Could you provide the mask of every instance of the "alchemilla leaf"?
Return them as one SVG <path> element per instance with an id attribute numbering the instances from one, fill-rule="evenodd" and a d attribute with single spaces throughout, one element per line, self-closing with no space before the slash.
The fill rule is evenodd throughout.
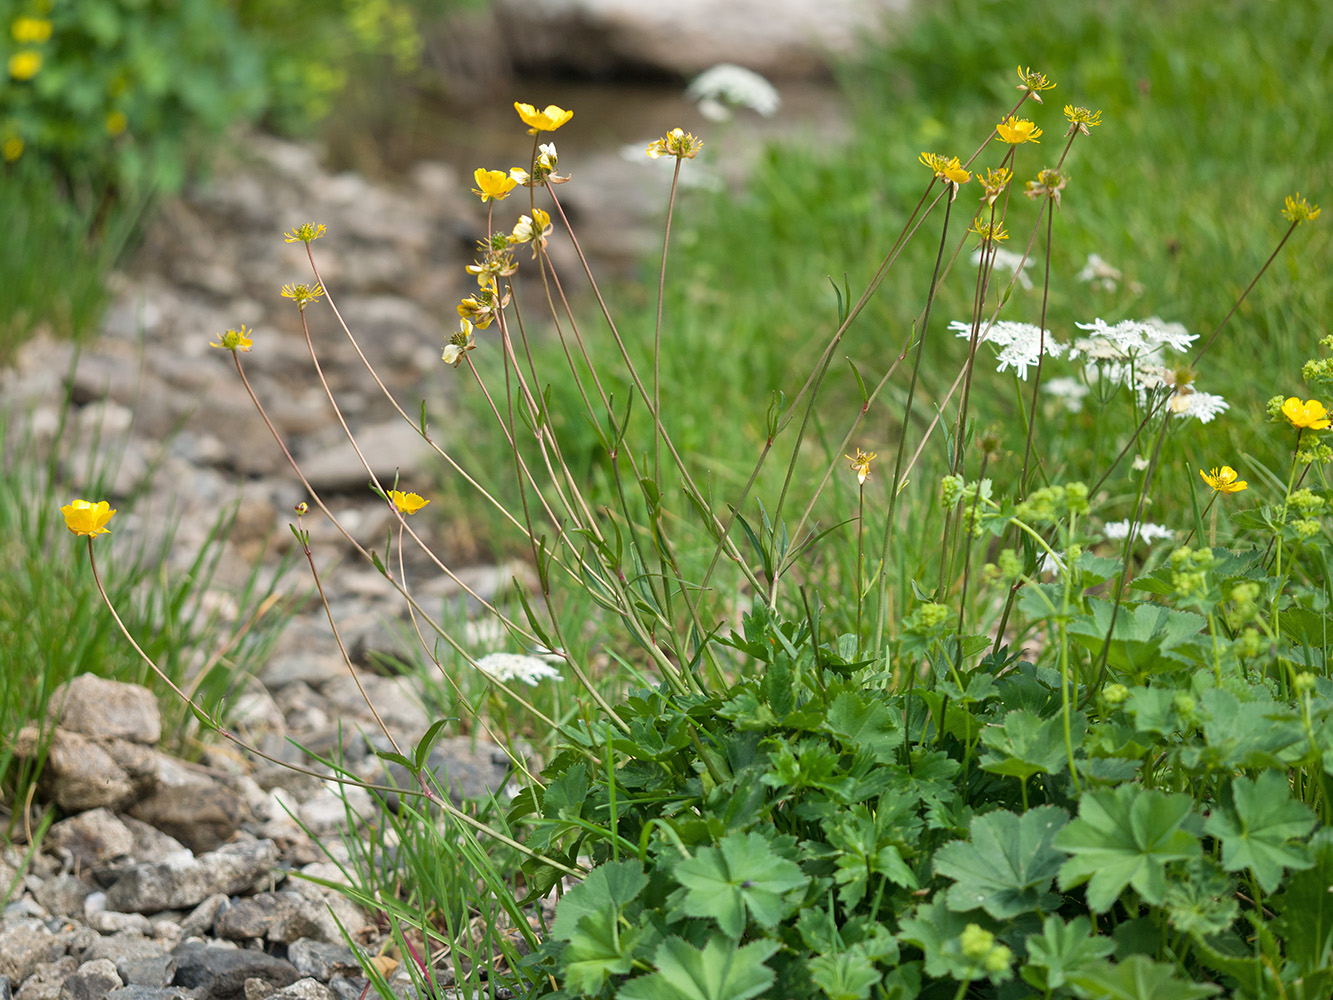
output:
<path id="1" fill-rule="evenodd" d="M 804 888 L 809 879 L 795 863 L 779 856 L 763 835 L 752 832 L 726 836 L 717 847 L 704 846 L 694 857 L 683 860 L 674 869 L 675 878 L 685 889 L 681 909 L 686 915 L 715 918 L 723 932 L 735 940 L 740 938 L 746 925 L 746 910 L 763 927 L 771 928 L 794 910 L 796 904 L 788 896 L 795 890 Z"/>
<path id="2" fill-rule="evenodd" d="M 734 942 L 715 936 L 700 951 L 678 937 L 668 938 L 659 945 L 654 956 L 655 972 L 627 981 L 618 993 L 619 1000 L 747 1000 L 765 991 L 773 982 L 776 974 L 763 963 L 779 946 L 779 941 L 760 940 L 738 948 Z"/>
<path id="3" fill-rule="evenodd" d="M 1051 841 L 1068 820 L 1068 815 L 1057 806 L 1041 806 L 1020 816 L 1001 810 L 978 816 L 971 822 L 971 841 L 953 841 L 940 848 L 934 856 L 934 871 L 956 881 L 947 891 L 946 900 L 950 910 L 962 912 L 980 908 L 997 919 L 1006 919 L 1028 911 L 1052 911 L 1059 905 L 1059 899 L 1048 891 L 1066 855 L 1052 849 Z"/>

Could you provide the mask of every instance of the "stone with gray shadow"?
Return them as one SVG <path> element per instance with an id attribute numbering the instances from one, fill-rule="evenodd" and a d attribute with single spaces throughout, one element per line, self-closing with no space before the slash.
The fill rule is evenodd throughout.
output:
<path id="1" fill-rule="evenodd" d="M 187 915 L 180 922 L 180 927 L 183 937 L 201 937 L 210 933 L 222 908 L 228 904 L 228 895 L 221 893 L 215 893 L 202 901 Z"/>
<path id="2" fill-rule="evenodd" d="M 227 842 L 237 831 L 249 812 L 239 794 L 221 783 L 167 757 L 159 762 L 154 790 L 137 801 L 129 811 L 132 816 L 169 835 L 197 853 L 214 850 Z"/>
<path id="3" fill-rule="evenodd" d="M 108 908 L 122 912 L 156 913 L 165 910 L 192 907 L 215 893 L 231 895 L 247 891 L 268 878 L 278 859 L 278 853 L 273 841 L 263 840 L 249 843 L 230 844 L 196 858 L 182 854 L 157 862 L 138 864 L 127 870 L 107 892 Z"/>
<path id="4" fill-rule="evenodd" d="M 54 693 L 51 702 L 55 707 L 63 704 L 59 724 L 62 729 L 101 739 L 117 738 L 148 745 L 155 745 L 161 737 L 161 717 L 157 700 L 148 689 L 139 685 L 109 680 L 90 674 L 81 674 Z"/>
<path id="5" fill-rule="evenodd" d="M 70 817 L 52 825 L 46 836 L 46 846 L 62 857 L 67 857 L 76 869 L 87 869 L 132 853 L 135 841 L 131 830 L 116 815 L 106 808 L 95 808 Z"/>
<path id="6" fill-rule="evenodd" d="M 97 959 L 81 965 L 75 973 L 64 981 L 58 996 L 60 1000 L 103 1000 L 107 993 L 124 985 L 114 963 L 106 959 Z"/>
<path id="7" fill-rule="evenodd" d="M 246 979 L 259 979 L 276 988 L 288 986 L 299 978 L 297 971 L 290 963 L 259 951 L 222 947 L 186 941 L 174 950 L 178 965 L 173 985 L 199 989 L 200 1000 L 241 1000 L 245 994 Z"/>
<path id="8" fill-rule="evenodd" d="M 83 914 L 85 903 L 91 892 L 90 888 L 83 880 L 72 874 L 61 874 L 51 879 L 44 881 L 33 892 L 35 900 L 54 916 L 65 917 Z"/>
<path id="9" fill-rule="evenodd" d="M 302 938 L 289 944 L 287 957 L 300 974 L 326 983 L 336 975 L 357 976 L 361 974 L 361 967 L 356 956 L 347 945 L 337 942 L 328 942 Z"/>
<path id="10" fill-rule="evenodd" d="M 63 983 L 78 970 L 79 963 L 73 958 L 66 955 L 56 960 L 37 964 L 30 975 L 24 979 L 16 995 L 19 1000 L 55 1000 L 60 996 Z"/>
<path id="11" fill-rule="evenodd" d="M 55 936 L 41 921 L 34 919 L 24 919 L 0 929 L 0 976 L 8 976 L 11 982 L 21 983 L 35 972 L 39 965 L 52 961 L 58 956 L 54 953 L 56 946 Z"/>
<path id="12" fill-rule="evenodd" d="M 270 994 L 271 1000 L 335 1000 L 334 993 L 324 984 L 313 978 L 303 978 L 274 993 Z"/>
<path id="13" fill-rule="evenodd" d="M 118 969 L 122 963 L 147 959 L 154 959 L 166 954 L 167 950 L 161 942 L 132 931 L 123 931 L 109 936 L 101 937 L 87 948 L 82 957 L 85 962 L 104 958 L 114 962 Z"/>
<path id="14" fill-rule="evenodd" d="M 177 987 L 151 987 L 135 984 L 131 984 L 112 991 L 106 995 L 106 1000 L 196 1000 L 196 991 Z"/>
<path id="15" fill-rule="evenodd" d="M 147 958 L 129 959 L 119 962 L 116 967 L 119 975 L 126 985 L 132 985 L 155 988 L 164 988 L 170 985 L 177 968 L 177 959 L 168 953 L 156 956 Z"/>

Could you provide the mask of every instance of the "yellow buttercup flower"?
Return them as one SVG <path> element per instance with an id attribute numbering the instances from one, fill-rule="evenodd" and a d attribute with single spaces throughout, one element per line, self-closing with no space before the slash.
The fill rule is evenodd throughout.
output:
<path id="1" fill-rule="evenodd" d="M 76 535 L 91 537 L 110 532 L 106 525 L 117 510 L 109 508 L 108 502 L 102 501 L 94 503 L 81 499 L 76 499 L 61 508 L 68 529 Z"/>
<path id="2" fill-rule="evenodd" d="M 6 162 L 12 162 L 18 159 L 22 154 L 25 148 L 24 140 L 20 137 L 16 136 L 10 136 L 4 140 L 0 147 L 0 154 Z"/>
<path id="3" fill-rule="evenodd" d="M 430 502 L 426 499 L 415 493 L 396 490 L 389 490 L 387 495 L 399 511 L 408 515 L 414 514 Z"/>
<path id="4" fill-rule="evenodd" d="M 1037 143 L 1042 131 L 1031 121 L 1021 119 L 1011 116 L 996 125 L 996 132 L 1001 140 L 1012 145 L 1030 142 Z"/>
<path id="5" fill-rule="evenodd" d="M 984 176 L 978 174 L 978 180 L 984 189 L 982 199 L 988 206 L 993 205 L 998 196 L 1002 193 L 1012 180 L 1012 172 L 1006 168 L 990 168 Z"/>
<path id="6" fill-rule="evenodd" d="M 1298 193 L 1295 195 L 1286 197 L 1282 214 L 1287 220 L 1298 224 L 1307 221 L 1312 221 L 1318 217 L 1321 211 L 1319 207 L 1311 204 Z"/>
<path id="7" fill-rule="evenodd" d="M 1070 105 L 1066 105 L 1062 111 L 1071 125 L 1065 136 L 1073 135 L 1076 131 L 1085 134 L 1090 134 L 1090 129 L 1101 124 L 1101 111 L 1091 111 L 1087 108 Z"/>
<path id="8" fill-rule="evenodd" d="M 554 105 L 548 105 L 543 111 L 538 111 L 533 105 L 515 102 L 514 106 L 522 121 L 529 126 L 529 133 L 534 135 L 542 131 L 554 131 L 562 126 L 572 118 L 573 110 L 566 110 Z"/>
<path id="9" fill-rule="evenodd" d="M 294 301 L 300 310 L 304 311 L 307 305 L 317 301 L 325 294 L 321 284 L 317 284 L 312 287 L 305 284 L 285 284 L 281 290 L 281 295 Z"/>
<path id="10" fill-rule="evenodd" d="M 982 239 L 983 243 L 1006 241 L 1010 237 L 1002 223 L 997 222 L 993 223 L 985 221 L 978 215 L 969 231 L 974 232 Z"/>
<path id="11" fill-rule="evenodd" d="M 43 60 L 41 53 L 34 50 L 22 50 L 10 56 L 8 63 L 9 74 L 12 78 L 19 81 L 26 81 L 35 77 L 41 68 Z"/>
<path id="12" fill-rule="evenodd" d="M 1220 468 L 1214 468 L 1207 472 L 1200 470 L 1200 474 L 1203 479 L 1216 493 L 1231 494 L 1247 489 L 1247 481 L 1237 481 L 1238 474 L 1232 467 L 1224 466 Z"/>
<path id="13" fill-rule="evenodd" d="M 217 342 L 210 342 L 210 347 L 237 352 L 250 352 L 253 341 L 249 335 L 252 331 L 243 324 L 239 330 L 229 329 L 222 334 Z"/>
<path id="14" fill-rule="evenodd" d="M 857 475 L 858 485 L 863 485 L 870 474 L 870 463 L 877 458 L 877 453 L 871 452 L 864 452 L 858 447 L 855 454 L 843 456 L 850 462 L 850 470 Z"/>
<path id="15" fill-rule="evenodd" d="M 473 175 L 477 186 L 472 192 L 479 196 L 484 203 L 491 199 L 502 200 L 517 186 L 518 181 L 505 172 L 498 170 L 488 170 L 484 168 L 477 168 Z"/>
<path id="16" fill-rule="evenodd" d="M 11 35 L 15 42 L 22 44 L 41 43 L 49 40 L 52 32 L 52 26 L 50 21 L 46 19 L 27 17 L 16 17 L 11 26 Z"/>
<path id="17" fill-rule="evenodd" d="M 461 362 L 466 352 L 473 350 L 476 346 L 473 333 L 475 325 L 465 318 L 460 318 L 459 330 L 451 336 L 442 353 L 442 360 L 456 368 Z"/>
<path id="18" fill-rule="evenodd" d="M 1303 402 L 1296 397 L 1289 397 L 1282 403 L 1281 412 L 1295 428 L 1321 430 L 1329 427 L 1332 422 L 1328 417 L 1328 412 L 1322 403 L 1316 400 L 1311 400 Z"/>

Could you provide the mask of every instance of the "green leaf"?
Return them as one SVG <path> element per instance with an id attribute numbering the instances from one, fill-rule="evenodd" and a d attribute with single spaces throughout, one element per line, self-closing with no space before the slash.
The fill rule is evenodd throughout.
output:
<path id="1" fill-rule="evenodd" d="M 1114 613 L 1114 602 L 1092 597 L 1089 601 L 1091 616 L 1080 616 L 1069 624 L 1069 633 L 1094 654 L 1100 654 L 1114 616 L 1115 628 L 1106 659 L 1111 667 L 1140 679 L 1154 672 L 1178 668 L 1182 663 L 1195 662 L 1187 653 L 1197 642 L 1197 638 L 1206 625 L 1206 619 L 1199 615 L 1173 609 L 1154 603 L 1122 604 L 1118 614 Z"/>
<path id="2" fill-rule="evenodd" d="M 834 954 L 822 954 L 810 959 L 809 966 L 812 980 L 830 1000 L 865 1000 L 869 997 L 871 989 L 882 980 L 882 973 L 877 970 L 874 963 L 859 949 L 854 949 Z"/>
<path id="3" fill-rule="evenodd" d="M 1183 879 L 1170 882 L 1166 895 L 1165 904 L 1171 925 L 1178 930 L 1199 937 L 1215 936 L 1228 930 L 1237 916 L 1239 909 L 1234 892 L 1234 882 L 1211 857 L 1201 856 L 1190 863 Z"/>
<path id="4" fill-rule="evenodd" d="M 959 938 L 969 922 L 966 916 L 949 911 L 942 898 L 937 897 L 932 902 L 918 906 L 913 916 L 900 921 L 899 939 L 920 948 L 924 956 L 926 975 L 938 978 L 949 976 L 962 980 L 970 979 L 975 969 L 975 961 L 963 955 Z"/>
<path id="5" fill-rule="evenodd" d="M 1046 918 L 1040 935 L 1029 935 L 1026 939 L 1028 964 L 1022 971 L 1023 979 L 1037 988 L 1049 991 L 1064 985 L 1070 973 L 1088 969 L 1098 960 L 1109 956 L 1115 949 L 1115 943 L 1107 938 L 1093 935 L 1091 921 L 1086 917 L 1077 917 L 1066 925 L 1058 916 L 1052 915 Z"/>
<path id="6" fill-rule="evenodd" d="M 895 749 L 903 742 L 905 734 L 896 718 L 882 702 L 876 701 L 858 692 L 844 690 L 833 699 L 826 718 L 825 730 L 835 736 L 849 749 L 864 751 L 881 763 L 896 763 Z"/>
<path id="7" fill-rule="evenodd" d="M 618 913 L 629 903 L 633 901 L 649 882 L 637 860 L 604 863 L 593 869 L 584 881 L 568 891 L 560 899 L 551 932 L 555 938 L 568 941 L 573 939 L 582 917 L 610 912 Z"/>
<path id="8" fill-rule="evenodd" d="M 571 817 L 576 818 L 580 816 L 588 796 L 589 788 L 586 767 L 583 763 L 578 763 L 564 771 L 560 776 L 548 784 L 543 795 L 543 814 L 550 819 Z"/>
<path id="9" fill-rule="evenodd" d="M 618 926 L 620 918 L 615 910 L 582 915 L 561 955 L 566 988 L 578 993 L 592 995 L 600 991 L 608 976 L 628 974 L 632 968 L 633 950 L 642 934 L 641 929 L 630 927 L 622 929 Z"/>
<path id="10" fill-rule="evenodd" d="M 1074 855 L 1061 866 L 1058 883 L 1063 891 L 1087 881 L 1087 903 L 1094 912 L 1106 912 L 1128 884 L 1148 902 L 1161 905 L 1166 889 L 1165 866 L 1170 861 L 1190 859 L 1198 852 L 1198 837 L 1192 830 L 1192 798 L 1184 794 L 1166 795 L 1158 791 L 1125 784 L 1115 789 L 1097 789 L 1085 792 L 1079 802 L 1079 817 L 1057 833 L 1053 846 Z"/>
<path id="11" fill-rule="evenodd" d="M 1041 806 L 1020 816 L 1001 810 L 975 817 L 970 827 L 971 841 L 953 841 L 940 848 L 933 858 L 936 873 L 955 880 L 945 896 L 949 909 L 962 912 L 980 908 L 996 919 L 1006 919 L 1031 910 L 1053 910 L 1059 906 L 1059 897 L 1047 892 L 1063 860 L 1063 855 L 1051 848 L 1051 840 L 1069 819 L 1064 810 L 1053 806 Z"/>
<path id="12" fill-rule="evenodd" d="M 1044 720 L 1023 708 L 1005 714 L 1002 726 L 988 726 L 981 731 L 982 742 L 992 751 L 981 758 L 981 769 L 992 773 L 1024 779 L 1038 773 L 1056 773 L 1068 764 L 1062 717 L 1056 715 Z M 1087 727 L 1084 713 L 1072 713 L 1071 718 L 1071 737 L 1076 748 L 1081 744 Z"/>
<path id="13" fill-rule="evenodd" d="M 1307 869 L 1315 864 L 1304 844 L 1290 844 L 1293 839 L 1306 836 L 1316 824 L 1316 819 L 1309 807 L 1291 798 L 1286 772 L 1264 771 L 1256 781 L 1239 775 L 1230 783 L 1235 808 L 1215 810 L 1203 827 L 1206 832 L 1222 841 L 1222 865 L 1228 871 L 1251 870 L 1264 892 L 1273 892 L 1279 886 L 1284 868 Z"/>
<path id="14" fill-rule="evenodd" d="M 1270 897 L 1268 904 L 1280 914 L 1269 926 L 1285 940 L 1288 955 L 1304 975 L 1331 966 L 1330 953 L 1333 949 L 1333 894 L 1328 891 L 1333 884 L 1333 829 L 1325 828 L 1318 830 L 1311 839 L 1310 846 L 1314 866 L 1291 876 L 1282 892 Z"/>
<path id="15" fill-rule="evenodd" d="M 686 915 L 715 918 L 723 931 L 735 941 L 741 937 L 746 925 L 746 909 L 762 927 L 771 928 L 795 909 L 796 903 L 787 897 L 794 890 L 804 888 L 810 880 L 795 863 L 779 856 L 768 841 L 757 832 L 732 834 L 722 839 L 717 847 L 705 846 L 693 857 L 678 862 L 673 875 L 685 889 L 680 908 Z"/>
<path id="16" fill-rule="evenodd" d="M 1245 768 L 1286 767 L 1282 752 L 1307 740 L 1300 720 L 1264 694 L 1251 701 L 1241 702 L 1230 690 L 1210 689 L 1200 695 L 1207 750 L 1200 754 L 1196 748 L 1187 748 L 1195 753 L 1182 753 L 1182 762 L 1191 767 L 1203 764 L 1228 770 Z"/>
<path id="17" fill-rule="evenodd" d="M 657 947 L 654 958 L 656 972 L 627 981 L 617 995 L 620 1000 L 747 1000 L 765 991 L 775 980 L 774 972 L 762 963 L 781 946 L 774 940 L 759 940 L 738 948 L 734 942 L 721 937 L 712 937 L 701 951 L 678 937 L 670 937 Z"/>
<path id="18" fill-rule="evenodd" d="M 1118 964 L 1100 963 L 1092 968 L 1073 973 L 1067 978 L 1085 996 L 1099 1000 L 1193 1000 L 1214 995 L 1221 991 L 1217 985 L 1192 983 L 1177 977 L 1173 966 L 1157 963 L 1141 955 L 1135 955 Z"/>

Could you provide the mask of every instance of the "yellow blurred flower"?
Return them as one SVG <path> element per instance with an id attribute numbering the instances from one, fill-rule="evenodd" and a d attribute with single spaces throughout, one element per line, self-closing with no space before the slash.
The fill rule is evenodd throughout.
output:
<path id="1" fill-rule="evenodd" d="M 1002 193 L 1012 180 L 1012 171 L 1006 168 L 990 168 L 984 176 L 978 174 L 978 180 L 983 189 L 982 200 L 989 206 L 993 205 L 998 196 Z"/>
<path id="2" fill-rule="evenodd" d="M 9 74 L 14 80 L 23 81 L 30 80 L 40 71 L 43 60 L 41 53 L 34 50 L 22 50 L 10 56 L 8 63 Z"/>
<path id="3" fill-rule="evenodd" d="M 986 222 L 978 215 L 969 231 L 974 232 L 982 239 L 983 243 L 1000 242 L 1007 240 L 1009 235 L 1000 222 Z"/>
<path id="4" fill-rule="evenodd" d="M 0 154 L 6 162 L 12 162 L 18 159 L 22 154 L 25 148 L 25 144 L 22 138 L 15 136 L 10 136 L 0 143 Z"/>
<path id="5" fill-rule="evenodd" d="M 554 131 L 562 126 L 572 118 L 573 110 L 566 110 L 554 105 L 548 105 L 543 111 L 538 111 L 533 105 L 515 102 L 514 106 L 522 121 L 529 126 L 529 133 L 534 135 L 542 131 Z"/>
<path id="6" fill-rule="evenodd" d="M 673 129 L 664 136 L 652 142 L 646 149 L 646 156 L 655 159 L 668 155 L 681 159 L 686 158 L 694 158 L 702 148 L 704 142 L 678 127 Z"/>
<path id="7" fill-rule="evenodd" d="M 247 352 L 251 350 L 252 340 L 249 334 L 253 332 L 243 325 L 237 330 L 229 329 L 222 334 L 217 342 L 210 342 L 209 346 L 220 349 L 234 351 Z"/>
<path id="8" fill-rule="evenodd" d="M 1321 430 L 1329 427 L 1332 422 L 1327 416 L 1328 412 L 1322 403 L 1316 400 L 1311 400 L 1303 402 L 1296 397 L 1289 397 L 1282 403 L 1281 412 L 1294 427 Z"/>
<path id="9" fill-rule="evenodd" d="M 76 535 L 91 537 L 110 532 L 106 525 L 117 510 L 109 508 L 108 502 L 102 501 L 94 503 L 81 499 L 76 499 L 61 508 L 68 529 Z"/>
<path id="10" fill-rule="evenodd" d="M 107 114 L 105 122 L 105 127 L 108 134 L 113 137 L 122 134 L 126 129 L 128 125 L 128 117 L 123 111 L 115 110 Z"/>
<path id="11" fill-rule="evenodd" d="M 415 493 L 396 490 L 389 490 L 387 495 L 399 511 L 408 515 L 414 514 L 430 502 L 426 499 Z"/>
<path id="12" fill-rule="evenodd" d="M 877 453 L 871 452 L 863 452 L 858 446 L 855 455 L 844 455 L 850 464 L 850 470 L 857 475 L 858 485 L 863 485 L 870 474 L 870 463 L 877 458 Z"/>
<path id="13" fill-rule="evenodd" d="M 1037 143 L 1042 131 L 1031 121 L 1020 119 L 1010 116 L 996 125 L 996 132 L 1001 140 L 1012 145 L 1030 142 Z"/>
<path id="14" fill-rule="evenodd" d="M 467 318 L 460 318 L 459 330 L 451 336 L 442 353 L 442 360 L 455 367 L 460 364 L 466 352 L 474 349 L 476 345 L 473 335 L 474 326 Z"/>
<path id="15" fill-rule="evenodd" d="M 1237 481 L 1238 474 L 1232 467 L 1224 466 L 1220 468 L 1214 468 L 1207 472 L 1200 470 L 1200 474 L 1204 481 L 1217 493 L 1230 494 L 1247 489 L 1247 481 Z"/>
<path id="16" fill-rule="evenodd" d="M 1312 221 L 1318 217 L 1321 211 L 1320 207 L 1312 205 L 1298 193 L 1293 196 L 1286 196 L 1282 216 L 1289 221 L 1299 224 L 1305 221 Z"/>
<path id="17" fill-rule="evenodd" d="M 1036 180 L 1027 182 L 1025 194 L 1028 198 L 1048 197 L 1053 200 L 1058 209 L 1060 205 L 1062 192 L 1068 180 L 1057 170 L 1048 168 L 1040 171 Z"/>
<path id="18" fill-rule="evenodd" d="M 506 197 L 518 183 L 517 179 L 500 170 L 488 170 L 484 168 L 477 168 L 473 175 L 477 186 L 472 192 L 479 196 L 484 203 L 491 199 L 500 200 Z"/>
<path id="19" fill-rule="evenodd" d="M 45 19 L 28 17 L 18 17 L 11 23 L 11 35 L 15 42 L 22 44 L 41 43 L 48 41 L 51 37 L 52 29 L 51 21 Z"/>

